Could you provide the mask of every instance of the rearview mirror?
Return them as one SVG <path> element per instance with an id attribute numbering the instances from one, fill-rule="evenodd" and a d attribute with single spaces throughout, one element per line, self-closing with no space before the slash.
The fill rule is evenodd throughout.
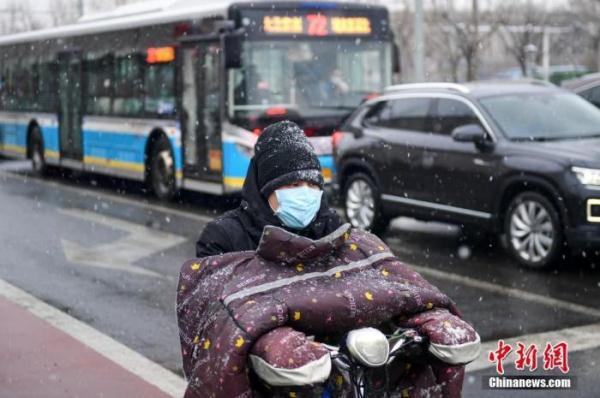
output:
<path id="1" fill-rule="evenodd" d="M 238 32 L 232 32 L 225 35 L 224 40 L 224 45 L 225 67 L 228 68 L 242 68 L 242 34 Z"/>
<path id="2" fill-rule="evenodd" d="M 480 124 L 468 124 L 457 127 L 453 130 L 451 134 L 453 139 L 458 142 L 471 142 L 477 144 L 481 144 L 485 142 L 487 137 L 487 133 Z"/>

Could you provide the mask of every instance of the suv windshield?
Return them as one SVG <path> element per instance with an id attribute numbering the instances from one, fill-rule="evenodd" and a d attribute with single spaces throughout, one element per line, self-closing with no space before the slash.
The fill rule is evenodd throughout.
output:
<path id="1" fill-rule="evenodd" d="M 600 110 L 578 96 L 570 93 L 518 93 L 520 94 L 501 95 L 481 99 L 480 102 L 500 127 L 508 138 L 514 140 L 554 140 L 591 137 L 600 135 Z"/>
<path id="2" fill-rule="evenodd" d="M 334 115 L 351 111 L 369 94 L 380 92 L 391 82 L 391 49 L 389 43 L 379 41 L 345 40 L 313 40 L 309 41 L 285 40 L 247 41 L 244 48 L 244 67 L 230 72 L 229 90 L 230 102 L 229 114 L 231 118 L 243 119 L 259 115 L 273 107 L 284 108 L 295 111 L 301 116 Z"/>

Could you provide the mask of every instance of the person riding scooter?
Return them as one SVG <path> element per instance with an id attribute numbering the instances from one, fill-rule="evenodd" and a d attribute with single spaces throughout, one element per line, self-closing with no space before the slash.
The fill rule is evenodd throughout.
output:
<path id="1" fill-rule="evenodd" d="M 388 247 L 376 236 L 343 223 L 322 198 L 323 182 L 317 157 L 300 128 L 291 122 L 280 122 L 265 129 L 258 140 L 245 184 L 242 205 L 207 225 L 197 244 L 197 258 L 183 264 L 178 287 L 177 311 L 185 375 L 188 381 L 185 398 L 259 396 L 251 380 L 255 371 L 259 376 L 271 375 L 270 396 L 312 396 L 311 391 L 322 391 L 327 385 L 335 396 L 347 396 L 347 392 L 332 373 L 327 349 L 321 343 L 329 336 L 345 334 L 356 328 L 368 326 L 378 328 L 390 322 L 417 330 L 429 340 L 428 362 L 414 367 L 403 385 L 403 396 L 417 396 L 426 390 L 430 396 L 460 397 L 465 364 L 478 355 L 479 337 L 473 328 L 461 319 L 453 302 L 435 287 L 397 260 Z"/>

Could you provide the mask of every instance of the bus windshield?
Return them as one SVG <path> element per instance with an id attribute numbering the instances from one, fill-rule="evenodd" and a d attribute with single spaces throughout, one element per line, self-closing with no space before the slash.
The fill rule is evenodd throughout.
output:
<path id="1" fill-rule="evenodd" d="M 344 114 L 352 110 L 368 95 L 381 92 L 391 81 L 391 48 L 389 42 L 352 39 L 341 40 L 274 40 L 246 41 L 244 48 L 243 68 L 230 71 L 229 92 L 229 117 L 237 120 L 257 117 L 274 108 L 298 113 L 302 118 Z"/>

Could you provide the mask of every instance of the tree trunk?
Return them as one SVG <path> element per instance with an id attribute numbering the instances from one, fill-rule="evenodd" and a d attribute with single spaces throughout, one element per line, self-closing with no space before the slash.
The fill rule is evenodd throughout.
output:
<path id="1" fill-rule="evenodd" d="M 516 57 L 518 62 L 518 63 L 521 70 L 522 76 L 527 76 L 527 70 L 526 55 L 522 52 Z"/>
<path id="2" fill-rule="evenodd" d="M 594 47 L 594 53 L 595 57 L 594 58 L 596 65 L 596 71 L 600 71 L 600 34 L 598 35 L 597 35 L 593 38 L 595 46 Z"/>
<path id="3" fill-rule="evenodd" d="M 466 81 L 472 81 L 477 79 L 477 69 L 475 56 L 475 52 L 472 52 L 470 56 L 465 57 L 466 62 L 467 66 L 466 75 Z"/>
<path id="4" fill-rule="evenodd" d="M 459 67 L 459 61 L 455 60 L 451 60 L 451 71 L 453 82 L 456 83 L 459 81 L 458 71 Z"/>
<path id="5" fill-rule="evenodd" d="M 479 45 L 479 19 L 478 4 L 478 0 L 472 0 L 472 39 L 471 37 L 472 42 L 469 55 L 466 60 L 467 62 L 467 81 L 477 80 L 478 74 L 478 67 Z"/>

